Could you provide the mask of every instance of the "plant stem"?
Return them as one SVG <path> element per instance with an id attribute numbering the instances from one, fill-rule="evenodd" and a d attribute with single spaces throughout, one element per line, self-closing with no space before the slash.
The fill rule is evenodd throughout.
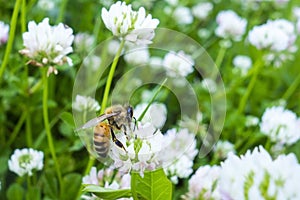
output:
<path id="1" fill-rule="evenodd" d="M 26 112 L 23 112 L 12 133 L 10 136 L 9 141 L 8 139 L 7 145 L 9 146 L 13 143 L 23 124 L 27 115 Z"/>
<path id="2" fill-rule="evenodd" d="M 282 99 L 286 100 L 286 102 L 295 91 L 299 85 L 300 83 L 300 74 L 298 74 L 296 78 L 292 84 L 291 84 L 282 97 Z"/>
<path id="3" fill-rule="evenodd" d="M 225 45 L 221 45 L 221 47 L 218 53 L 215 63 L 218 69 L 220 69 L 221 65 L 225 55 L 227 48 L 223 46 Z"/>
<path id="4" fill-rule="evenodd" d="M 138 121 L 141 121 L 149 108 L 151 104 L 152 104 L 159 92 L 162 88 L 166 82 L 167 80 L 167 79 L 166 77 L 160 86 L 156 91 L 150 101 L 146 107 L 143 111 L 139 118 L 138 117 Z"/>
<path id="5" fill-rule="evenodd" d="M 59 166 L 56 155 L 51 132 L 50 127 L 48 115 L 48 104 L 47 106 L 48 100 L 48 88 L 47 67 L 43 67 L 42 69 L 43 87 L 44 85 L 43 92 L 43 115 L 45 128 L 48 142 L 48 145 L 54 162 L 55 168 L 58 178 L 61 190 L 62 193 L 63 181 L 62 183 L 62 178 Z"/>
<path id="6" fill-rule="evenodd" d="M 68 0 L 63 0 L 59 2 L 61 3 L 60 6 L 59 15 L 56 22 L 57 24 L 61 22 L 63 22 L 64 18 L 65 11 Z"/>
<path id="7" fill-rule="evenodd" d="M 241 100 L 238 108 L 238 112 L 239 114 L 243 113 L 244 109 L 245 109 L 246 103 L 251 93 L 252 89 L 253 89 L 259 73 L 262 66 L 263 66 L 261 62 L 260 61 L 259 59 L 255 64 L 254 67 L 254 72 L 246 91 Z"/>
<path id="8" fill-rule="evenodd" d="M 120 44 L 120 46 L 115 56 L 109 72 L 105 88 L 102 102 L 101 107 L 100 113 L 103 113 L 105 110 L 107 103 L 109 94 L 112 81 L 117 64 L 121 53 L 125 43 L 125 40 L 122 40 Z"/>
<path id="9" fill-rule="evenodd" d="M 27 13 L 26 8 L 26 0 L 24 0 L 22 1 L 21 14 L 21 29 L 22 33 L 26 32 L 26 11 Z"/>
<path id="10" fill-rule="evenodd" d="M 17 0 L 15 4 L 12 16 L 10 25 L 10 29 L 9 36 L 6 48 L 5 53 L 2 64 L 0 70 L 0 81 L 2 77 L 2 76 L 7 65 L 8 59 L 9 61 L 9 56 L 13 45 L 15 33 L 16 28 L 17 20 L 18 15 L 20 6 L 22 2 L 22 0 Z"/>

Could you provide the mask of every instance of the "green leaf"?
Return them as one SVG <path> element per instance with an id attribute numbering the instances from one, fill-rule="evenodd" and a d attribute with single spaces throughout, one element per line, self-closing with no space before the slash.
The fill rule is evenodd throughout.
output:
<path id="1" fill-rule="evenodd" d="M 72 173 L 65 176 L 64 176 L 63 180 L 64 192 L 61 193 L 61 197 L 60 199 L 64 200 L 64 199 L 68 200 L 69 199 L 76 199 L 77 194 L 80 189 L 81 184 L 81 180 L 82 178 L 80 174 L 74 173 Z"/>
<path id="2" fill-rule="evenodd" d="M 58 182 L 56 178 L 55 173 L 53 171 L 47 170 L 42 177 L 43 188 L 44 192 L 49 198 L 54 199 L 58 199 Z"/>
<path id="3" fill-rule="evenodd" d="M 163 169 L 157 169 L 159 170 L 148 172 L 144 171 L 144 177 L 141 177 L 139 173 L 135 172 L 131 172 L 131 187 L 132 195 L 135 200 L 145 199 L 146 200 L 158 200 L 162 199 L 167 200 L 172 199 L 172 183 L 169 181 L 164 172 Z"/>
<path id="4" fill-rule="evenodd" d="M 40 200 L 41 198 L 41 191 L 40 187 L 34 186 L 35 187 L 30 187 L 26 195 L 26 199 L 35 200 Z"/>
<path id="5" fill-rule="evenodd" d="M 126 197 L 131 197 L 131 190 L 129 189 L 122 189 L 116 190 L 108 188 L 101 187 L 96 185 L 84 185 L 83 192 L 90 192 L 102 199 L 114 199 Z"/>
<path id="6" fill-rule="evenodd" d="M 15 183 L 11 185 L 7 191 L 7 199 L 10 200 L 22 200 L 24 195 L 24 190 L 20 184 L 16 183 Z"/>
<path id="7" fill-rule="evenodd" d="M 61 119 L 67 124 L 72 127 L 75 127 L 73 116 L 71 113 L 67 112 L 63 112 L 60 116 Z"/>

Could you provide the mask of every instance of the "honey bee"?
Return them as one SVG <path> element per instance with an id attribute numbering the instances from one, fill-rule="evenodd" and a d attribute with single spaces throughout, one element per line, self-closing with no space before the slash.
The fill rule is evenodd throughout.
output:
<path id="1" fill-rule="evenodd" d="M 80 130 L 89 128 L 94 127 L 94 134 L 93 141 L 94 149 L 98 155 L 102 158 L 106 157 L 110 148 L 110 136 L 113 142 L 119 147 L 126 151 L 124 145 L 115 137 L 114 129 L 121 130 L 122 128 L 127 138 L 127 127 L 131 128 L 130 127 L 133 118 L 136 122 L 136 120 L 133 116 L 133 108 L 130 106 L 115 105 L 105 109 L 105 113 L 96 118 L 92 119 L 76 130 Z M 104 122 L 103 123 L 104 119 L 108 121 L 108 123 Z"/>

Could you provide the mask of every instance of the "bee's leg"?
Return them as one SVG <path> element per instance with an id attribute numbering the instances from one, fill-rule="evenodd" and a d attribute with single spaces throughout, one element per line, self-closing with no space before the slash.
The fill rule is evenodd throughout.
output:
<path id="1" fill-rule="evenodd" d="M 127 139 L 128 141 L 129 139 L 129 138 L 127 134 L 126 124 L 125 126 L 125 124 L 121 124 L 120 126 L 114 121 L 112 125 L 113 126 L 117 128 L 119 130 L 121 130 L 123 128 L 124 133 Z"/>
<path id="2" fill-rule="evenodd" d="M 113 142 L 119 147 L 122 148 L 126 153 L 127 151 L 124 146 L 116 137 L 114 133 L 112 128 L 110 128 L 111 133 Z"/>
<path id="3" fill-rule="evenodd" d="M 133 130 L 134 132 L 136 127 L 138 129 L 137 125 L 137 121 L 135 117 L 133 117 L 134 121 L 134 126 Z"/>

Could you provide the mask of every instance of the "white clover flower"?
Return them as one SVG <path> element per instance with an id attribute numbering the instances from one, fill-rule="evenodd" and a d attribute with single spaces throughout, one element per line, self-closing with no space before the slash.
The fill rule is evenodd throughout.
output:
<path id="1" fill-rule="evenodd" d="M 117 52 L 120 46 L 120 42 L 117 40 L 111 40 L 108 45 L 108 53 L 111 55 L 116 55 Z"/>
<path id="2" fill-rule="evenodd" d="M 138 11 L 133 11 L 130 5 L 126 5 L 126 3 L 118 1 L 118 2 L 112 5 L 108 11 L 104 7 L 102 10 L 101 16 L 106 27 L 116 36 L 127 41 L 129 41 L 138 45 L 142 44 L 147 45 L 145 44 L 150 44 L 154 36 L 154 30 L 159 23 L 159 19 L 152 19 L 151 13 L 146 16 L 145 8 L 141 7 Z"/>
<path id="3" fill-rule="evenodd" d="M 191 178 L 189 181 L 188 192 L 187 194 L 182 197 L 187 200 L 194 199 L 221 199 L 220 194 L 218 190 L 215 186 L 217 183 L 220 175 L 221 169 L 219 166 L 214 166 L 204 165 L 206 166 L 199 167 L 196 172 Z"/>
<path id="4" fill-rule="evenodd" d="M 194 134 L 189 133 L 188 129 L 182 129 L 178 131 L 175 129 L 171 129 L 166 132 L 163 139 L 164 141 L 164 149 L 160 155 L 160 159 L 163 164 L 165 173 L 170 177 L 174 184 L 177 184 L 179 178 L 185 178 L 189 176 L 193 171 L 192 169 L 193 165 L 193 161 L 195 157 L 198 153 L 196 146 L 196 140 Z"/>
<path id="5" fill-rule="evenodd" d="M 165 69 L 166 69 L 167 75 L 171 76 L 172 77 L 182 76 L 184 77 L 193 72 L 194 70 L 193 66 L 195 63 L 191 56 L 186 54 L 182 51 L 177 52 L 179 53 L 171 52 L 167 53 L 164 58 L 162 64 Z"/>
<path id="6" fill-rule="evenodd" d="M 84 64 L 82 65 L 88 68 L 93 70 L 91 71 L 97 71 L 99 68 L 101 64 L 101 57 L 100 57 L 97 55 L 90 55 L 88 56 L 84 59 L 82 64 Z"/>
<path id="7" fill-rule="evenodd" d="M 87 111 L 96 111 L 100 110 L 100 106 L 98 102 L 95 99 L 88 96 L 85 96 L 77 95 L 73 104 L 73 108 L 78 111 L 82 112 Z"/>
<path id="8" fill-rule="evenodd" d="M 144 124 L 148 122 L 152 124 L 154 127 L 158 128 L 162 128 L 164 125 L 166 121 L 167 117 L 167 109 L 165 105 L 161 103 L 157 103 L 155 102 L 153 103 L 152 103 L 144 116 L 141 122 Z M 148 104 L 149 103 L 141 103 L 136 106 L 134 110 L 134 114 L 137 119 L 141 116 L 142 112 L 144 111 Z"/>
<path id="9" fill-rule="evenodd" d="M 292 23 L 286 20 L 282 19 L 278 19 L 274 21 L 270 20 L 265 24 L 259 26 L 255 26 L 249 33 L 248 38 L 250 43 L 256 47 L 258 49 L 267 49 L 278 52 L 286 50 L 293 45 L 296 38 L 296 36 L 294 32 L 294 27 Z"/>
<path id="10" fill-rule="evenodd" d="M 282 106 L 274 106 L 266 109 L 262 117 L 262 119 L 260 125 L 260 131 L 271 139 L 271 141 L 281 144 L 285 144 L 290 145 L 296 142 L 300 137 L 300 129 L 299 131 L 300 123 L 300 119 L 297 118 L 296 114 L 289 110 L 285 110 Z"/>
<path id="11" fill-rule="evenodd" d="M 9 25 L 5 24 L 4 22 L 0 21 L 0 46 L 6 43 L 8 39 L 9 31 Z"/>
<path id="12" fill-rule="evenodd" d="M 149 170 L 151 171 L 161 167 L 161 162 L 159 159 L 158 155 L 162 149 L 163 141 L 163 136 L 159 129 L 156 129 L 152 124 L 148 123 L 144 125 L 139 124 L 135 131 L 131 133 L 129 140 L 127 140 L 125 136 L 117 138 L 121 141 L 127 151 L 126 152 L 112 143 L 111 151 L 109 154 L 111 158 L 114 162 L 113 167 L 117 169 L 122 172 L 128 172 L 132 170 L 139 172 L 142 177 L 144 176 L 144 171 Z"/>
<path id="13" fill-rule="evenodd" d="M 173 15 L 174 19 L 176 22 L 177 23 L 181 25 L 187 25 L 192 23 L 193 21 L 193 16 L 191 10 L 187 7 L 180 6 L 178 7 L 174 10 Z"/>
<path id="14" fill-rule="evenodd" d="M 25 148 L 23 149 L 16 149 L 8 162 L 8 166 L 10 171 L 14 172 L 20 176 L 25 176 L 23 175 L 27 174 L 32 177 L 34 169 L 35 170 L 42 170 L 43 166 L 43 161 L 44 155 L 42 151 L 38 151 L 30 148 L 29 149 Z"/>
<path id="15" fill-rule="evenodd" d="M 220 37 L 227 39 L 232 39 L 236 41 L 242 40 L 241 39 L 244 34 L 246 30 L 247 22 L 246 20 L 238 16 L 234 11 L 230 10 L 225 10 L 227 11 L 221 11 L 217 16 L 216 21 L 218 25 L 218 26 L 215 31 L 215 34 Z"/>
<path id="16" fill-rule="evenodd" d="M 135 65 L 142 65 L 148 63 L 148 62 L 150 58 L 150 54 L 147 46 L 143 46 L 139 47 L 131 47 L 130 50 L 127 51 L 124 57 L 125 61 L 130 64 Z"/>
<path id="17" fill-rule="evenodd" d="M 215 146 L 214 149 L 214 151 L 218 158 L 223 159 L 228 158 L 226 157 L 230 154 L 228 153 L 235 153 L 234 145 L 231 142 L 227 141 L 223 141 L 219 140 Z"/>
<path id="18" fill-rule="evenodd" d="M 82 183 L 85 184 L 92 184 L 101 186 L 107 188 L 117 189 L 121 189 L 130 188 L 130 181 L 131 177 L 130 174 L 123 174 L 119 172 L 116 173 L 113 180 L 112 179 L 114 173 L 112 169 L 108 168 L 109 169 L 102 169 L 97 172 L 97 171 L 96 167 L 92 167 L 89 174 L 83 177 L 82 179 Z"/>
<path id="19" fill-rule="evenodd" d="M 235 56 L 233 60 L 233 64 L 235 68 L 236 68 L 240 71 L 242 75 L 246 75 L 248 71 L 251 67 L 252 65 L 252 61 L 250 57 L 243 55 L 237 55 L 239 56 Z"/>
<path id="20" fill-rule="evenodd" d="M 52 10 L 55 6 L 56 2 L 55 0 L 39 0 L 37 4 L 37 5 L 39 8 L 40 9 L 48 11 Z"/>
<path id="21" fill-rule="evenodd" d="M 202 87 L 208 91 L 209 93 L 213 93 L 217 91 L 217 85 L 215 81 L 210 78 L 204 78 L 201 82 Z"/>
<path id="22" fill-rule="evenodd" d="M 192 7 L 192 12 L 195 17 L 201 20 L 202 20 L 206 19 L 213 9 L 213 4 L 209 2 L 201 2 L 196 5 Z"/>
<path id="23" fill-rule="evenodd" d="M 152 56 L 151 58 L 150 56 L 149 62 L 149 66 L 154 69 L 161 69 L 163 61 L 164 60 L 160 57 L 156 56 Z"/>
<path id="24" fill-rule="evenodd" d="M 49 20 L 50 19 L 46 18 L 37 25 L 34 21 L 30 21 L 28 25 L 28 32 L 23 33 L 23 42 L 25 49 L 20 50 L 20 53 L 30 58 L 31 60 L 31 64 L 33 64 L 40 67 L 45 66 L 50 66 L 48 75 L 53 71 L 56 75 L 58 70 L 54 69 L 55 65 L 61 65 L 67 62 L 71 67 L 72 63 L 71 58 L 65 56 L 73 51 L 72 44 L 74 39 L 73 30 L 61 23 L 56 26 L 49 26 Z"/>
<path id="25" fill-rule="evenodd" d="M 259 148 L 255 148 L 252 153 L 249 151 L 243 156 L 239 157 L 235 155 L 231 154 L 225 162 L 221 163 L 221 171 L 218 183 L 219 190 L 221 194 L 222 199 L 237 199 L 242 200 L 247 199 L 251 200 L 262 199 L 268 199 L 272 197 L 274 199 L 299 199 L 300 197 L 297 186 L 300 179 L 300 166 L 294 154 L 284 155 L 280 155 L 277 159 L 273 160 L 267 151 L 261 146 Z"/>
<path id="26" fill-rule="evenodd" d="M 167 3 L 173 6 L 179 5 L 178 4 L 178 0 L 165 0 Z"/>
<path id="27" fill-rule="evenodd" d="M 87 33 L 78 33 L 75 35 L 74 42 L 76 51 L 81 52 L 89 52 L 93 46 L 95 42 L 95 38 L 94 36 Z"/>
<path id="28" fill-rule="evenodd" d="M 258 118 L 254 116 L 248 115 L 247 117 L 246 115 L 246 120 L 245 125 L 246 127 L 257 126 L 259 123 L 259 118 Z"/>
<path id="29" fill-rule="evenodd" d="M 300 7 L 294 7 L 293 10 L 293 15 L 298 19 L 300 19 Z"/>

